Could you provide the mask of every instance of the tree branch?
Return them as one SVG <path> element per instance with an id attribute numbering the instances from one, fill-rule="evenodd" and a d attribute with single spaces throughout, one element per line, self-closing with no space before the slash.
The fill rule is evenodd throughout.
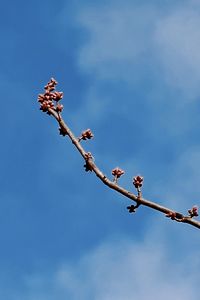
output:
<path id="1" fill-rule="evenodd" d="M 143 177 L 139 176 L 134 177 L 133 182 L 134 185 L 137 190 L 137 195 L 134 194 L 118 185 L 117 179 L 125 172 L 118 168 L 114 169 L 112 173 L 115 176 L 113 181 L 106 177 L 106 176 L 98 167 L 94 161 L 91 152 L 86 152 L 80 142 L 83 138 L 85 140 L 93 137 L 92 133 L 89 129 L 82 133 L 82 137 L 76 138 L 75 136 L 61 116 L 61 112 L 64 107 L 57 102 L 63 98 L 63 93 L 57 92 L 54 91 L 57 83 L 53 78 L 51 80 L 45 87 L 46 92 L 43 94 L 39 94 L 38 101 L 41 105 L 40 109 L 55 118 L 60 126 L 59 130 L 61 135 L 69 137 L 72 142 L 79 152 L 83 158 L 85 162 L 84 166 L 86 171 L 90 171 L 95 173 L 98 178 L 106 185 L 110 188 L 118 192 L 136 203 L 136 205 L 132 205 L 127 207 L 130 212 L 135 212 L 138 207 L 142 205 L 146 206 L 152 209 L 159 211 L 164 214 L 168 217 L 178 222 L 185 223 L 189 224 L 195 227 L 200 229 L 200 222 L 192 218 L 198 216 L 198 209 L 195 205 L 188 211 L 188 215 L 184 215 L 178 212 L 173 211 L 173 210 L 152 201 L 142 198 L 141 188 L 143 180 Z M 54 101 L 56 104 L 55 106 Z"/>

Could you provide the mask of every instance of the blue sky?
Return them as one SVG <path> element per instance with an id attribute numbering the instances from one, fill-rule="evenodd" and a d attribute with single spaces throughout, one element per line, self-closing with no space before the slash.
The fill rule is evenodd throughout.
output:
<path id="1" fill-rule="evenodd" d="M 172 294 L 175 299 L 198 299 L 198 279 L 200 275 L 200 262 L 198 249 L 200 245 L 199 230 L 186 225 L 174 223 L 160 214 L 143 207 L 134 215 L 128 214 L 126 207 L 131 202 L 107 188 L 92 174 L 85 173 L 82 160 L 69 141 L 59 136 L 56 121 L 39 111 L 37 96 L 52 76 L 59 82 L 58 90 L 64 92 L 63 107 L 63 117 L 77 136 L 85 129 L 91 128 L 95 135 L 94 139 L 84 143 L 86 149 L 92 152 L 99 167 L 110 177 L 112 168 L 118 166 L 125 170 L 125 174 L 120 180 L 120 184 L 133 191 L 132 177 L 139 173 L 145 177 L 143 196 L 184 213 L 195 204 L 200 205 L 199 165 L 200 161 L 200 144 L 199 140 L 200 124 L 200 4 L 198 0 L 164 1 L 86 1 L 5 1 L 1 7 L 1 18 L 0 81 L 2 97 L 1 120 L 2 135 L 1 156 L 0 246 L 0 297 L 5 300 L 77 300 L 118 300 L 168 299 Z"/>

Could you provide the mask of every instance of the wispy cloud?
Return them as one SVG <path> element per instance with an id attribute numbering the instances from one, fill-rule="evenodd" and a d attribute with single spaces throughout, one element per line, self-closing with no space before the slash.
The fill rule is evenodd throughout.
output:
<path id="1" fill-rule="evenodd" d="M 24 284 L 25 288 L 20 299 L 26 299 L 30 300 L 37 299 L 51 299 L 62 300 L 66 299 L 74 300 L 78 299 L 87 300 L 93 299 L 98 300 L 126 300 L 134 298 L 141 300 L 148 299 L 168 299 L 171 297 L 185 300 L 189 298 L 198 299 L 197 286 L 196 284 L 198 276 L 197 271 L 197 267 L 191 270 L 186 271 L 187 256 L 183 265 L 169 261 L 168 253 L 164 247 L 159 244 L 153 244 L 149 238 L 144 242 L 136 244 L 128 240 L 120 238 L 114 241 L 105 242 L 85 256 L 81 257 L 79 261 L 70 265 L 64 264 L 59 267 L 55 270 L 44 274 L 33 274 L 25 278 Z M 200 265 L 197 260 L 195 265 Z M 187 273 L 187 281 L 185 276 Z"/>
<path id="2" fill-rule="evenodd" d="M 96 9 L 86 9 L 81 12 L 79 19 L 80 24 L 88 31 L 88 41 L 82 49 L 81 48 L 79 62 L 81 67 L 86 71 L 92 72 L 100 79 L 114 79 L 118 80 L 120 79 L 133 82 L 133 78 L 137 76 L 134 72 L 134 66 L 138 64 L 138 59 L 142 61 L 149 53 L 151 45 L 153 25 L 155 23 L 156 15 L 156 11 L 154 7 L 146 6 L 138 7 L 132 3 L 125 6 L 121 3 L 116 4 L 111 2 L 110 4 L 101 6 Z"/>
<path id="3" fill-rule="evenodd" d="M 155 33 L 155 43 L 157 56 L 160 60 L 159 62 L 164 72 L 164 77 L 169 85 L 177 88 L 184 93 L 190 98 L 194 98 L 200 95 L 199 81 L 200 75 L 200 30 L 199 32 L 200 24 L 200 6 L 196 7 L 192 7 L 189 5 L 184 5 L 173 11 L 172 11 L 163 18 L 157 21 Z"/>
<path id="4" fill-rule="evenodd" d="M 81 48 L 79 60 L 80 66 L 83 70 L 91 73 L 99 79 L 104 80 L 120 80 L 125 81 L 132 85 L 140 79 L 145 79 L 149 80 L 152 76 L 158 76 L 159 81 L 171 88 L 176 88 L 184 93 L 186 93 L 188 97 L 193 98 L 199 94 L 199 80 L 200 60 L 199 25 L 200 7 L 193 2 L 187 1 L 179 5 L 175 5 L 167 7 L 166 12 L 162 7 L 155 4 L 143 4 L 139 5 L 132 2 L 125 5 L 121 2 L 116 3 L 114 2 L 94 8 L 86 8 L 79 13 L 79 21 L 82 27 L 87 31 L 88 35 L 85 45 Z"/>

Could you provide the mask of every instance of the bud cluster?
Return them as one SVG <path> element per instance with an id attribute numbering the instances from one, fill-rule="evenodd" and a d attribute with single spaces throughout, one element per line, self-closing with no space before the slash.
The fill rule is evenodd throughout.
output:
<path id="1" fill-rule="evenodd" d="M 61 92 L 55 91 L 55 88 L 57 84 L 57 81 L 53 78 L 51 78 L 51 79 L 44 88 L 45 89 L 45 93 L 43 94 L 39 94 L 38 97 L 38 101 L 40 104 L 40 110 L 41 110 L 48 113 L 50 108 L 58 112 L 62 112 L 63 108 L 63 105 L 59 104 L 61 103 L 57 103 L 63 98 L 63 93 Z"/>

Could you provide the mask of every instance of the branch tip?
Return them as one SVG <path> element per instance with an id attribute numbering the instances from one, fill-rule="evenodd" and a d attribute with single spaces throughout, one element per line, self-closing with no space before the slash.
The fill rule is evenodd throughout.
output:
<path id="1" fill-rule="evenodd" d="M 40 110 L 44 111 L 42 112 L 47 112 L 50 116 L 51 114 L 50 109 L 52 109 L 59 113 L 60 112 L 63 110 L 63 105 L 59 104 L 58 101 L 60 101 L 63 97 L 63 92 L 54 91 L 57 84 L 57 81 L 53 78 L 51 78 L 51 79 L 44 88 L 45 90 L 44 94 L 39 94 L 38 97 L 38 101 L 40 104 Z"/>

